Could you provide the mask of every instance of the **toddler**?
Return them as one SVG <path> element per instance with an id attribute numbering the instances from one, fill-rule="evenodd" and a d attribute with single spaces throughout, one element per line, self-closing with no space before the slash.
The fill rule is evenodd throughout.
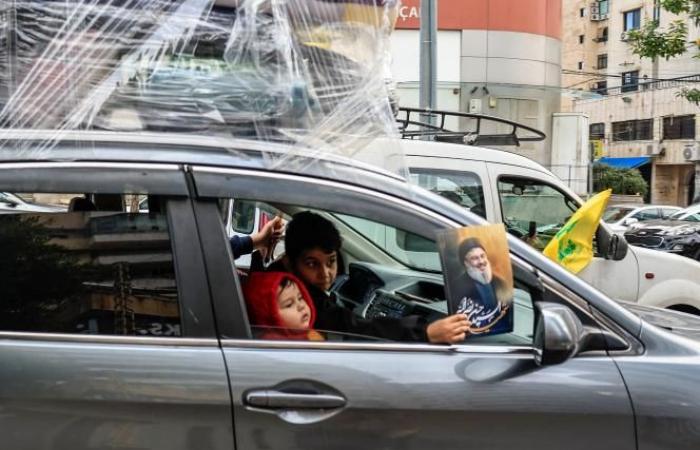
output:
<path id="1" fill-rule="evenodd" d="M 313 302 L 303 283 L 290 273 L 280 272 L 253 272 L 249 277 L 243 289 L 249 317 L 251 325 L 258 328 L 257 338 L 266 339 L 276 339 L 323 340 L 322 336 L 313 329 L 316 314 Z"/>

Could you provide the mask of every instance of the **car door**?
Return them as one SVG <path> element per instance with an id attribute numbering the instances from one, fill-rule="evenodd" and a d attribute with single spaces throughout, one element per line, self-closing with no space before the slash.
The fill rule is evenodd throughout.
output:
<path id="1" fill-rule="evenodd" d="M 0 336 L 0 428 L 5 449 L 84 449 L 107 448 L 154 449 L 234 449 L 229 392 L 223 358 L 217 342 L 201 253 L 196 238 L 196 229 L 183 173 L 174 165 L 66 163 L 0 164 L 0 184 L 5 192 L 30 193 L 59 205 L 55 212 L 0 215 Z M 151 211 L 125 213 L 123 192 L 150 194 Z M 99 207 L 111 203 L 115 208 Z"/>
<path id="2" fill-rule="evenodd" d="M 193 172 L 200 199 L 195 206 L 214 298 L 217 324 L 229 374 L 234 415 L 237 450 L 265 449 L 436 448 L 446 449 L 485 448 L 589 449 L 594 435 L 596 449 L 635 449 L 634 422 L 630 404 L 621 375 L 605 352 L 583 354 L 557 366 L 536 367 L 530 338 L 535 321 L 531 301 L 546 298 L 570 302 L 533 279 L 533 269 L 522 266 L 518 277 L 519 293 L 528 303 L 516 318 L 516 330 L 527 330 L 515 340 L 475 341 L 456 346 L 360 340 L 294 341 L 269 341 L 252 339 L 243 299 L 217 205 L 223 196 L 313 208 L 328 214 L 342 213 L 398 228 L 431 242 L 434 231 L 456 225 L 429 211 L 393 197 L 353 186 L 310 178 L 251 171 L 193 167 Z M 378 250 L 366 239 L 367 255 Z M 355 249 L 361 243 L 355 236 L 349 236 Z M 438 275 L 425 272 L 423 276 L 440 279 Z"/>
<path id="3" fill-rule="evenodd" d="M 493 185 L 496 202 L 494 208 L 498 216 L 498 221 L 504 222 L 515 233 L 541 251 L 546 245 L 553 235 L 568 219 L 578 206 L 578 202 L 559 186 L 558 180 L 548 179 L 542 173 L 524 168 L 513 168 L 507 165 L 489 164 L 489 172 Z M 577 275 L 612 298 L 634 302 L 638 299 L 639 281 L 638 261 L 631 250 L 622 260 L 609 260 L 596 255 L 586 268 L 581 271 Z M 534 240 L 528 234 L 531 228 L 537 232 Z"/>

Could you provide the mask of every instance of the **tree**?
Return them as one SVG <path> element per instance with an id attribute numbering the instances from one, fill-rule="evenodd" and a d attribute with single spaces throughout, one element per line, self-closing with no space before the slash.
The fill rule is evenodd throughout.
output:
<path id="1" fill-rule="evenodd" d="M 665 30 L 661 28 L 658 20 L 647 21 L 639 30 L 630 30 L 629 37 L 634 53 L 643 58 L 653 59 L 661 56 L 667 60 L 691 51 L 696 51 L 695 58 L 700 58 L 700 38 L 694 42 L 688 42 L 688 31 L 687 20 L 683 18 L 672 21 Z M 678 15 L 687 15 L 695 27 L 700 27 L 700 0 L 660 0 L 660 7 L 666 11 Z M 684 88 L 677 94 L 696 104 L 700 104 L 700 88 Z"/>
<path id="2" fill-rule="evenodd" d="M 51 243 L 51 230 L 41 224 L 35 216 L 19 214 L 0 215 L 0 274 L 0 330 L 32 330 L 42 331 L 57 329 L 56 316 L 67 301 L 82 292 L 82 284 L 85 268 L 78 263 L 77 259 L 60 246 Z"/>
<path id="3" fill-rule="evenodd" d="M 594 167 L 594 190 L 598 192 L 607 189 L 613 189 L 613 194 L 628 195 L 633 195 L 637 194 L 644 196 L 648 191 L 648 184 L 637 169 L 624 169 L 616 168 L 602 164 L 596 164 Z"/>

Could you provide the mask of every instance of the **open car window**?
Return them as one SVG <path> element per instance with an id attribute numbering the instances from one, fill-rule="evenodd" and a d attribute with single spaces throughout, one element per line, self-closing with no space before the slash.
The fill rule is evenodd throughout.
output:
<path id="1" fill-rule="evenodd" d="M 392 225 L 357 216 L 301 207 L 275 204 L 275 212 L 290 218 L 297 212 L 310 210 L 330 221 L 340 233 L 343 245 L 339 259 L 337 277 L 331 289 L 331 304 L 317 305 L 317 311 L 328 307 L 344 309 L 358 323 L 391 319 L 401 320 L 412 317 L 418 317 L 426 323 L 446 317 L 448 313 L 442 268 L 435 240 L 405 231 Z M 396 340 L 386 336 L 376 335 L 362 327 L 355 329 L 323 328 L 314 329 L 321 335 L 312 336 L 282 327 L 250 322 L 252 336 L 257 339 L 310 340 L 372 343 Z M 527 287 L 516 286 L 514 305 L 514 327 L 511 332 L 492 336 L 471 336 L 465 343 L 480 343 L 491 345 L 531 345 L 534 322 L 533 299 Z M 244 289 L 251 276 L 249 272 L 243 279 Z M 260 202 L 255 202 L 258 214 L 262 210 Z M 237 267 L 246 259 L 242 257 L 235 262 Z M 273 265 L 277 271 L 284 265 Z M 247 203 L 238 198 L 234 203 Z"/>

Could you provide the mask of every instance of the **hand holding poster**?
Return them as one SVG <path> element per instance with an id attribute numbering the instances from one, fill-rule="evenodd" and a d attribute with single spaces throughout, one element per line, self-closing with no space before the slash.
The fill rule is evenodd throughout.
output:
<path id="1" fill-rule="evenodd" d="M 513 276 L 504 225 L 489 225 L 448 230 L 438 235 L 438 243 L 443 266 L 449 314 L 464 314 L 471 323 L 470 334 L 494 334 L 511 332 L 513 328 Z"/>

